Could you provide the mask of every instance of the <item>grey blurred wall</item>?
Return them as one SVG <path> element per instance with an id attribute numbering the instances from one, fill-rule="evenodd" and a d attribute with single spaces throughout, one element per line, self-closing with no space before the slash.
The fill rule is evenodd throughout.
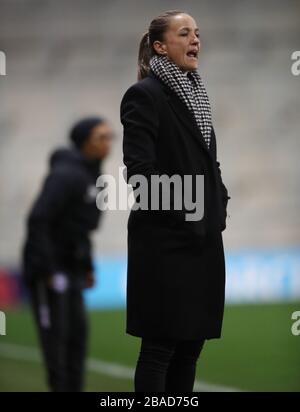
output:
<path id="1" fill-rule="evenodd" d="M 0 76 L 0 225 L 1 229 L 0 264 L 17 263 L 24 234 L 24 218 L 47 170 L 47 159 L 52 149 L 65 143 L 68 129 L 74 120 L 85 115 L 99 113 L 105 115 L 112 123 L 118 135 L 111 158 L 105 164 L 104 171 L 118 176 L 118 168 L 122 165 L 122 131 L 119 119 L 119 106 L 123 93 L 136 79 L 136 60 L 139 40 L 152 18 L 164 10 L 180 8 L 193 15 L 200 27 L 202 43 L 200 71 L 206 83 L 213 108 L 213 115 L 218 141 L 218 152 L 224 179 L 230 193 L 228 228 L 224 235 L 226 248 L 234 248 L 280 246 L 300 244 L 300 199 L 299 184 L 300 78 L 291 75 L 291 55 L 294 50 L 300 50 L 300 1 L 255 0 L 179 1 L 123 1 L 119 0 L 101 1 L 0 0 L 0 49 L 7 54 L 7 76 Z M 95 236 L 95 253 L 123 253 L 126 249 L 126 228 L 128 212 L 106 212 L 101 229 Z"/>

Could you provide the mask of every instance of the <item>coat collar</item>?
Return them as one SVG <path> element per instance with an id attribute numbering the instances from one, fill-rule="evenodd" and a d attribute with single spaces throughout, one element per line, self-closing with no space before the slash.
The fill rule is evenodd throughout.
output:
<path id="1" fill-rule="evenodd" d="M 202 148 L 212 157 L 212 151 L 208 148 L 204 138 L 192 114 L 185 105 L 176 94 L 173 90 L 172 90 L 150 69 L 148 77 L 152 78 L 160 82 L 168 100 L 170 105 L 175 113 L 177 117 L 188 129 L 196 139 L 200 143 Z"/>

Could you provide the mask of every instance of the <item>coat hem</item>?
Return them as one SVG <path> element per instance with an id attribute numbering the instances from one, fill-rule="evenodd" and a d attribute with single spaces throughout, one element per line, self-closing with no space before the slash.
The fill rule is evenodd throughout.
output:
<path id="1" fill-rule="evenodd" d="M 151 339 L 164 339 L 185 340 L 200 340 L 205 339 L 203 340 L 219 339 L 222 337 L 221 334 L 206 334 L 194 336 L 182 336 L 166 334 L 147 334 L 145 333 L 127 329 L 125 334 L 135 337 Z"/>

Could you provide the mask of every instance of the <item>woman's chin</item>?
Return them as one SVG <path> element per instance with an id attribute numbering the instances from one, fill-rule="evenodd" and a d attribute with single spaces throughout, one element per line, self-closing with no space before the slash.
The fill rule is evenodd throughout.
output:
<path id="1" fill-rule="evenodd" d="M 182 69 L 184 71 L 190 71 L 197 70 L 198 66 L 198 61 L 194 60 L 196 61 L 186 63 Z"/>
<path id="2" fill-rule="evenodd" d="M 189 71 L 190 70 L 196 70 L 198 67 L 198 60 L 197 60 L 193 62 L 189 65 L 190 67 Z"/>

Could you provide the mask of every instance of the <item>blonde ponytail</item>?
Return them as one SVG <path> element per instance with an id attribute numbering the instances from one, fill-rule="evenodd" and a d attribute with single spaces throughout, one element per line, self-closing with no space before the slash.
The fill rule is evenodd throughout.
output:
<path id="1" fill-rule="evenodd" d="M 149 32 L 145 32 L 142 37 L 142 38 L 140 42 L 138 58 L 138 80 L 140 80 L 144 78 L 148 75 L 150 67 L 149 66 L 150 59 L 152 55 L 149 40 Z"/>

